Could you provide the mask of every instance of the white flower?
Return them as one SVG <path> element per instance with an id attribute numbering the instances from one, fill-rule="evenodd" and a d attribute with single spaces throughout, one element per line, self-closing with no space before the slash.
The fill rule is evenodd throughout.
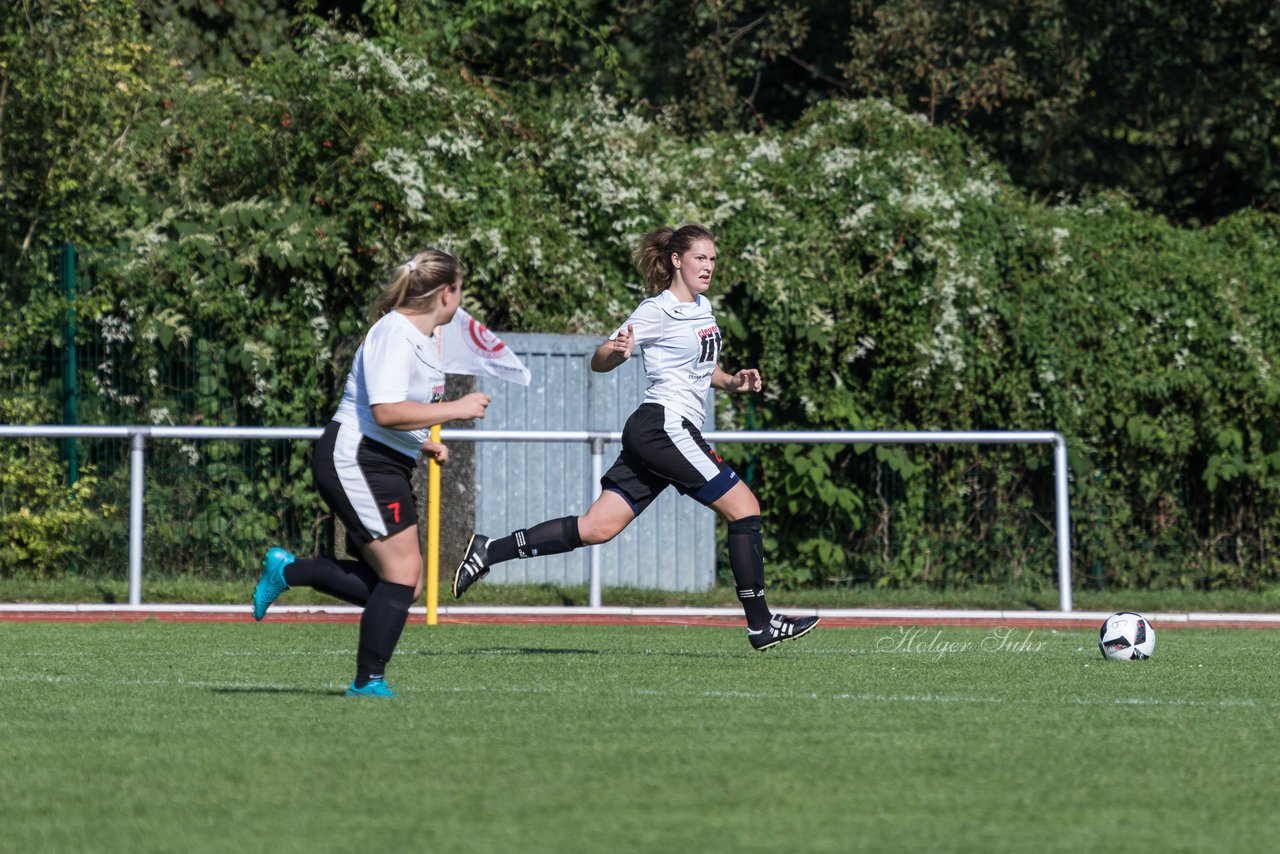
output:
<path id="1" fill-rule="evenodd" d="M 187 459 L 188 464 L 193 468 L 198 467 L 201 461 L 201 456 L 194 444 L 187 443 L 183 443 L 179 445 L 179 452 L 183 454 Z"/>
<path id="2" fill-rule="evenodd" d="M 404 196 L 404 210 L 411 216 L 425 223 L 431 219 L 426 204 L 426 180 L 421 164 L 403 149 L 391 148 L 387 152 L 385 157 L 373 164 L 373 170 L 385 176 L 400 189 Z"/>
<path id="3" fill-rule="evenodd" d="M 858 337 L 856 345 L 845 358 L 846 363 L 851 363 L 867 356 L 876 346 L 874 338 L 868 335 L 862 335 Z"/>

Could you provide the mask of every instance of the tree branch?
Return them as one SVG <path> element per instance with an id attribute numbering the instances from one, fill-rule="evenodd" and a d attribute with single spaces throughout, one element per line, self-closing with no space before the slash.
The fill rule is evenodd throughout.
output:
<path id="1" fill-rule="evenodd" d="M 7 76 L 2 80 L 0 80 L 0 186 L 4 186 L 4 163 L 3 152 L 4 130 L 4 122 L 5 108 L 7 103 L 9 87 L 9 79 Z"/>

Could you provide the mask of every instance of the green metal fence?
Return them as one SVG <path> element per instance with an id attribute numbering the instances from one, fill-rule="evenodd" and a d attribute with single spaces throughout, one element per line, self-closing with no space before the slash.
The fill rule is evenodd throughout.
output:
<path id="1" fill-rule="evenodd" d="M 5 392 L 0 403 L 0 422 L 80 424 L 195 424 L 228 426 L 245 423 L 243 408 L 218 384 L 206 381 L 223 370 L 200 332 L 168 342 L 162 359 L 143 368 L 136 359 L 136 330 L 118 321 L 120 268 L 128 257 L 115 251 L 88 251 L 64 244 L 36 260 L 5 269 L 0 318 L 0 372 Z M 236 579 L 254 573 L 266 544 L 276 543 L 308 551 L 325 547 L 332 535 L 323 509 L 311 486 L 307 442 L 209 442 L 197 444 L 159 443 L 148 451 L 146 494 L 150 571 Z M 104 439 L 21 440 L 0 445 L 0 465 L 11 472 L 0 479 L 0 519 L 18 517 L 23 507 L 48 522 L 42 526 L 8 525 L 9 548 L 0 547 L 0 575 L 50 575 L 67 569 L 85 576 L 123 578 L 128 556 L 128 443 Z M 32 482 L 59 481 L 72 499 L 32 494 Z"/>

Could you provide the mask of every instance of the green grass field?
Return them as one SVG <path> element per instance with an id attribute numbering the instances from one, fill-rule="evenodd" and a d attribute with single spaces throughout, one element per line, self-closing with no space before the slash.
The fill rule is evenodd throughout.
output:
<path id="1" fill-rule="evenodd" d="M 1108 846 L 1153 851 L 1272 851 L 1280 832 L 1280 689 L 1275 678 L 1280 632 L 1174 629 L 1161 631 L 1155 658 L 1145 663 L 1104 663 L 1091 631 L 1015 630 L 1001 641 L 994 630 L 897 627 L 823 630 L 762 655 L 750 651 L 740 630 L 714 627 L 469 625 L 409 626 L 389 678 L 403 695 L 396 701 L 350 701 L 339 696 L 351 676 L 357 627 L 350 624 L 0 623 L 0 850 L 24 851 L 860 851 L 1079 851 Z"/>
<path id="2" fill-rule="evenodd" d="M 769 589 L 769 602 L 782 608 L 891 608 L 1057 610 L 1060 602 L 1056 587 L 1035 592 L 997 586 L 938 590 L 926 588 L 881 589 L 867 586 L 791 590 Z M 1073 591 L 1074 610 L 1105 611 L 1135 610 L 1144 613 L 1197 612 L 1280 613 L 1280 586 L 1252 590 L 1234 589 L 1211 590 L 1094 590 L 1084 586 Z M 0 602 L 65 603 L 127 603 L 129 591 L 127 580 L 67 576 L 50 579 L 0 578 Z M 248 604 L 257 573 L 235 580 L 213 580 L 184 576 L 144 578 L 143 603 Z M 511 585 L 485 583 L 469 589 L 464 605 L 587 606 L 588 586 L 545 584 Z M 645 607 L 679 606 L 740 608 L 731 581 L 700 592 L 605 587 L 602 602 L 608 606 Z M 287 591 L 281 604 L 333 604 L 335 599 L 302 587 Z M 450 589 L 452 577 L 446 570 L 438 598 L 442 605 L 455 604 Z"/>

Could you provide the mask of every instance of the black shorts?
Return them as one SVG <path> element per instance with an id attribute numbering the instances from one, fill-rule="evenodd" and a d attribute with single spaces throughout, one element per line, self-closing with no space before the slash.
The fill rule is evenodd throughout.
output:
<path id="1" fill-rule="evenodd" d="M 621 454 L 601 479 L 602 488 L 613 491 L 623 497 L 637 516 L 669 485 L 708 506 L 729 491 L 739 480 L 738 476 L 709 446 L 695 425 L 659 404 L 642 404 L 630 417 L 624 426 Z"/>
<path id="2" fill-rule="evenodd" d="M 416 460 L 399 451 L 363 436 L 356 427 L 331 420 L 316 445 L 312 465 L 317 488 L 327 505 L 346 528 L 348 544 L 358 549 L 368 543 L 394 534 L 417 523 L 417 513 L 411 483 L 411 476 Z"/>

